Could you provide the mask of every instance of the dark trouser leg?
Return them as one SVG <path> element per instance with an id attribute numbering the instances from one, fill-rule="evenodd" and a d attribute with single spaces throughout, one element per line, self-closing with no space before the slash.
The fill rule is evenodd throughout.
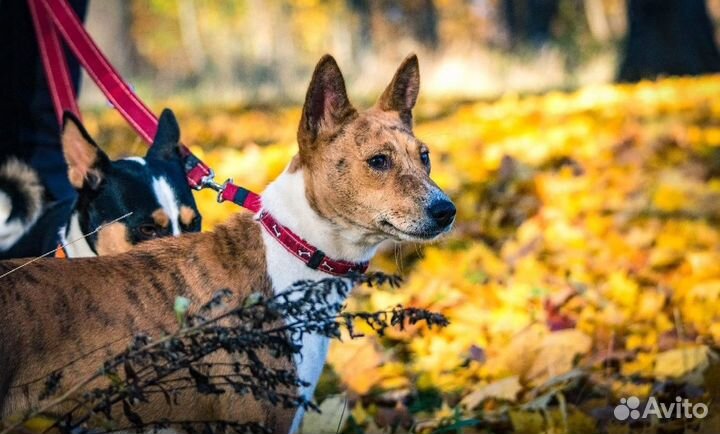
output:
<path id="1" fill-rule="evenodd" d="M 0 84 L 0 162 L 11 156 L 15 156 L 29 163 L 37 169 L 45 185 L 54 199 L 64 199 L 76 194 L 67 180 L 67 167 L 62 155 L 60 143 L 60 129 L 56 119 L 43 68 L 39 54 L 33 26 L 26 0 L 0 0 Z M 79 89 L 80 75 L 79 65 L 72 55 L 68 55 L 68 62 L 72 79 L 76 89 Z M 81 18 L 85 17 L 88 0 L 70 0 L 71 5 Z"/>

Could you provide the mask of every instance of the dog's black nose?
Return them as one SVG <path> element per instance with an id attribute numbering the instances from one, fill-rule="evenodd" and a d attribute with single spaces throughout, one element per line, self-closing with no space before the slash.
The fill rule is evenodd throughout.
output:
<path id="1" fill-rule="evenodd" d="M 444 228 L 451 224 L 456 214 L 456 208 L 451 201 L 443 199 L 435 201 L 428 207 L 427 211 L 429 216 L 433 219 L 437 226 Z"/>

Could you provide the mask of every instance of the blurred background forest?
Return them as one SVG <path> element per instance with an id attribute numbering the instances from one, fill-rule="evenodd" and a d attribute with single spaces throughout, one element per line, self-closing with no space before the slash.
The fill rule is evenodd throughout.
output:
<path id="1" fill-rule="evenodd" d="M 703 1 L 603 0 L 231 0 L 204 1 L 186 0 L 105 0 L 92 2 L 87 25 L 114 63 L 147 98 L 159 98 L 186 93 L 203 100 L 236 102 L 299 101 L 304 91 L 305 82 L 316 60 L 325 52 L 333 53 L 353 84 L 351 92 L 362 97 L 378 91 L 396 63 L 411 51 L 419 53 L 423 70 L 423 97 L 461 98 L 493 97 L 508 91 L 535 92 L 612 81 L 617 77 L 625 46 L 623 42 L 628 31 L 628 7 L 637 7 L 650 24 L 662 29 L 658 42 L 662 48 L 644 47 L 643 51 L 681 56 L 694 45 L 690 36 L 675 44 L 663 33 L 677 25 L 679 33 L 702 33 L 693 9 Z M 712 22 L 720 20 L 720 0 L 708 1 Z M 85 99 L 97 103 L 100 95 L 91 92 Z"/>
<path id="2" fill-rule="evenodd" d="M 282 171 L 296 150 L 295 138 L 301 102 L 315 62 L 327 51 L 338 59 L 354 104 L 365 108 L 381 92 L 402 58 L 412 51 L 419 53 L 422 80 L 414 133 L 431 147 L 434 180 L 451 195 L 459 209 L 455 231 L 433 246 L 387 245 L 370 267 L 404 275 L 405 283 L 398 291 L 386 288 L 358 289 L 349 303 L 349 309 L 374 311 L 400 304 L 443 312 L 452 322 L 443 330 L 412 327 L 380 337 L 358 325 L 365 338 L 335 342 L 316 397 L 324 412 L 307 416 L 303 433 L 427 433 L 649 433 L 718 432 L 720 413 L 720 83 L 716 29 L 720 14 L 720 0 L 240 0 L 93 0 L 87 26 L 110 57 L 157 114 L 166 105 L 178 113 L 184 142 L 217 171 L 220 181 L 231 176 L 239 184 L 259 192 Z M 144 154 L 146 147 L 86 80 L 82 95 L 86 125 L 100 145 L 116 156 Z M 710 405 L 706 419 L 620 421 L 612 410 L 629 396 L 674 403 L 677 396 Z M 239 210 L 232 204 L 217 204 L 213 192 L 197 193 L 206 231 Z"/>

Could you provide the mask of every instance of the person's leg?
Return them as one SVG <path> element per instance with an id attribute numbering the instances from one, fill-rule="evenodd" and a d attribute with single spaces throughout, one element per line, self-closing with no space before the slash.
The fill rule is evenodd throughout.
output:
<path id="1" fill-rule="evenodd" d="M 74 196 L 75 192 L 67 180 L 67 167 L 62 154 L 60 143 L 60 130 L 52 104 L 42 63 L 40 59 L 32 21 L 26 0 L 0 0 L 0 59 L 4 59 L 0 71 L 0 134 L 0 162 L 13 155 L 29 163 L 37 169 L 51 196 L 55 199 L 64 199 Z M 79 90 L 80 68 L 74 56 L 68 54 L 68 63 L 75 88 Z M 85 18 L 88 0 L 70 0 L 71 5 L 83 20 Z"/>

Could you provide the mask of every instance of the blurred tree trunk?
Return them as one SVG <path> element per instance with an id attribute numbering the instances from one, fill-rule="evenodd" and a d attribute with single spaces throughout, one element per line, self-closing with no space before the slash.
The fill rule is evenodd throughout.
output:
<path id="1" fill-rule="evenodd" d="M 370 0 L 346 0 L 350 10 L 356 14 L 359 20 L 359 26 L 358 35 L 360 48 L 364 50 L 372 46 L 372 12 L 370 2 Z"/>
<path id="2" fill-rule="evenodd" d="M 511 45 L 515 46 L 527 43 L 537 46 L 540 46 L 550 41 L 552 37 L 551 27 L 553 21 L 557 14 L 559 5 L 559 0 L 502 0 L 502 7 L 503 13 Z"/>
<path id="3" fill-rule="evenodd" d="M 365 57 L 372 53 L 374 44 L 373 35 L 372 9 L 371 0 L 346 0 L 347 8 L 356 19 L 355 30 L 351 36 L 352 50 L 351 54 L 354 65 L 359 65 Z"/>
<path id="4" fill-rule="evenodd" d="M 610 40 L 612 36 L 612 31 L 607 17 L 605 11 L 605 7 L 602 0 L 585 0 L 583 4 L 590 31 L 593 37 L 600 42 L 606 42 Z"/>
<path id="5" fill-rule="evenodd" d="M 408 3 L 408 15 L 412 25 L 413 38 L 418 41 L 426 47 L 435 50 L 439 45 L 438 18 L 438 11 L 436 6 L 434 0 L 416 0 Z"/>
<path id="6" fill-rule="evenodd" d="M 644 79 L 650 79 L 665 75 L 695 75 L 720 71 L 720 55 L 715 40 L 713 25 L 708 13 L 705 0 L 629 0 L 627 8 L 629 28 L 623 59 L 618 74 L 618 82 L 634 82 Z"/>
<path id="7" fill-rule="evenodd" d="M 89 31 L 112 63 L 124 74 L 135 75 L 139 73 L 144 65 L 132 35 L 132 1 L 124 0 L 103 0 L 90 2 L 87 24 Z"/>
<path id="8" fill-rule="evenodd" d="M 178 13 L 181 37 L 185 51 L 192 69 L 193 74 L 198 75 L 202 73 L 207 64 L 207 57 L 204 50 L 200 34 L 196 6 L 194 0 L 180 0 L 178 3 Z"/>

